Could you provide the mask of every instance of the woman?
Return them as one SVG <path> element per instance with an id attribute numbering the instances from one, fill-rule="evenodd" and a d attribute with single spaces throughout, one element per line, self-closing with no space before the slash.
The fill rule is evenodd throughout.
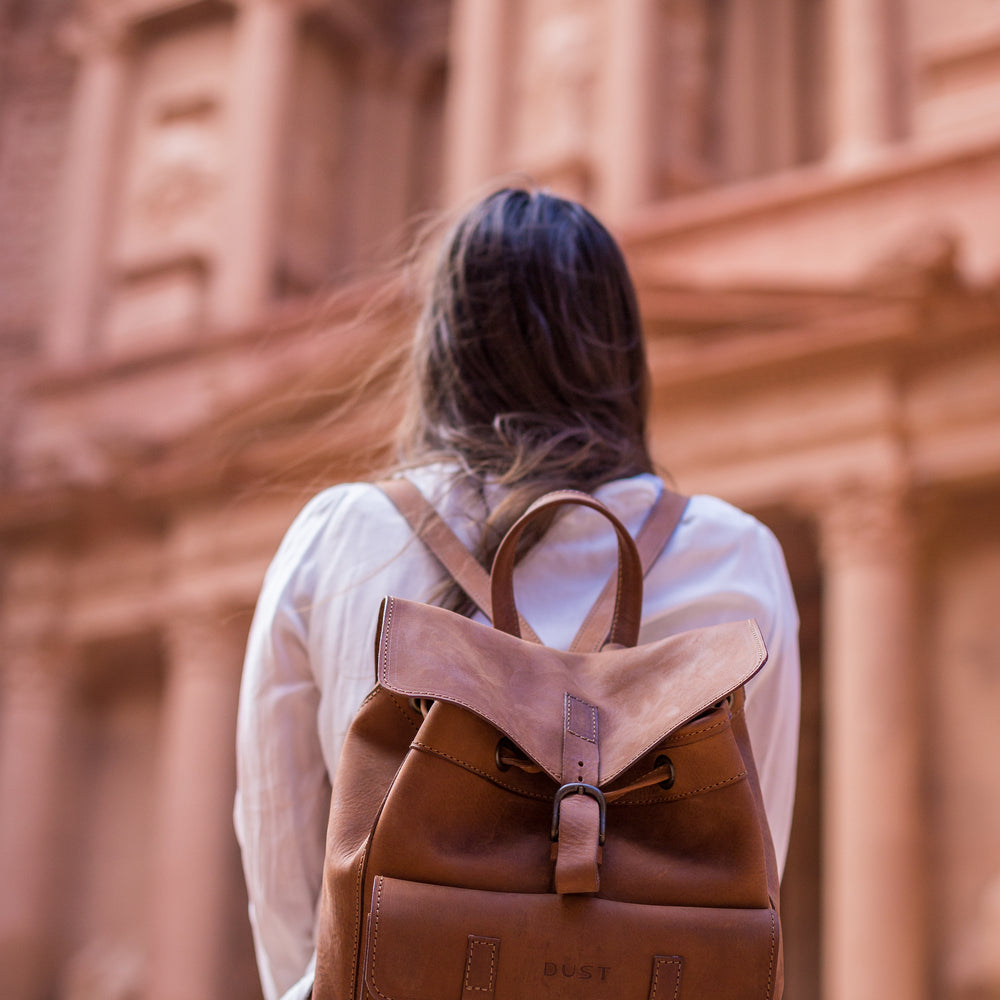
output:
<path id="1" fill-rule="evenodd" d="M 487 567 L 504 532 L 534 499 L 556 487 L 592 491 L 636 534 L 664 486 L 652 469 L 646 438 L 649 386 L 636 299 L 622 255 L 605 228 L 580 205 L 544 193 L 508 189 L 492 194 L 466 214 L 448 237 L 416 332 L 410 414 L 402 441 L 401 467 Z M 259 966 L 266 999 L 305 997 L 309 990 L 331 780 L 351 717 L 374 681 L 371 658 L 378 603 L 384 594 L 440 603 L 470 615 L 474 610 L 381 491 L 371 484 L 346 484 L 326 490 L 309 503 L 290 529 L 265 579 L 248 644 L 238 727 L 239 789 L 234 817 L 243 852 Z M 712 623 L 757 618 L 770 653 L 768 664 L 748 687 L 747 717 L 780 866 L 787 851 L 794 787 L 799 691 L 796 611 L 780 547 L 759 522 L 714 497 L 693 496 L 669 544 L 646 576 L 641 642 Z M 618 546 L 603 520 L 576 508 L 563 513 L 523 557 L 517 572 L 517 604 L 543 642 L 565 649 L 614 566 Z"/>

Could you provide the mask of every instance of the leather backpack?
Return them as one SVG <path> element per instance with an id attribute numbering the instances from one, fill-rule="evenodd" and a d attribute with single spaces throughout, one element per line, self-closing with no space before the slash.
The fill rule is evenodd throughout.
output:
<path id="1" fill-rule="evenodd" d="M 571 490 L 550 494 L 533 504 L 504 538 L 488 576 L 411 483 L 395 480 L 383 486 L 431 550 L 493 622 L 491 627 L 437 607 L 389 597 L 379 611 L 375 656 L 376 683 L 351 724 L 333 786 L 318 934 L 314 1000 L 736 1000 L 781 997 L 783 981 L 776 863 L 744 717 L 744 684 L 765 664 L 766 650 L 755 621 L 697 629 L 637 647 L 644 571 L 658 556 L 683 511 L 684 499 L 666 491 L 636 539 L 599 501 Z M 528 522 L 564 504 L 581 504 L 603 513 L 618 535 L 619 565 L 569 651 L 547 648 L 535 640 L 516 610 L 512 580 L 517 541 Z"/>

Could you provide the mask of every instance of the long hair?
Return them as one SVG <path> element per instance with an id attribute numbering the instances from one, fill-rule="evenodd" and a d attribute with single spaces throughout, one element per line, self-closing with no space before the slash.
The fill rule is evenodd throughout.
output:
<path id="1" fill-rule="evenodd" d="M 503 534 L 533 500 L 552 489 L 571 488 L 590 491 L 602 483 L 652 470 L 646 439 L 649 380 L 635 292 L 621 250 L 601 223 L 579 204 L 543 192 L 508 188 L 492 193 L 464 215 L 446 238 L 415 334 L 408 415 L 400 437 L 400 460 L 408 465 L 442 461 L 483 495 L 488 484 L 503 498 L 489 514 L 475 555 L 488 567 Z M 455 591 L 444 603 L 467 610 Z"/>

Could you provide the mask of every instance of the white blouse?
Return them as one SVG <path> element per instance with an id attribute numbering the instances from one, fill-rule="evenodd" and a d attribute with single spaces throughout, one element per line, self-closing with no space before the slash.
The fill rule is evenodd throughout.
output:
<path id="1" fill-rule="evenodd" d="M 266 575 L 249 636 L 240 698 L 237 735 L 238 781 L 234 818 L 242 853 L 257 957 L 266 1000 L 302 1000 L 311 984 L 331 782 L 351 718 L 374 682 L 374 633 L 379 602 L 386 595 L 427 601 L 444 574 L 389 500 L 371 484 L 346 484 L 327 489 L 308 503 L 288 531 Z M 706 625 L 755 617 L 770 653 L 765 667 L 748 685 L 747 720 L 779 864 L 783 868 L 788 845 L 794 793 L 799 715 L 798 617 L 782 553 L 772 533 L 755 519 L 715 497 L 693 496 L 674 535 L 646 577 L 640 643 Z M 617 540 L 604 518 L 584 508 L 568 508 L 517 566 L 514 589 L 518 608 L 545 644 L 566 649 L 616 563 Z M 408 473 L 467 545 L 483 515 L 481 502 L 447 487 L 441 468 L 429 467 Z M 642 475 L 604 485 L 595 493 L 635 534 L 663 486 L 656 476 Z"/>

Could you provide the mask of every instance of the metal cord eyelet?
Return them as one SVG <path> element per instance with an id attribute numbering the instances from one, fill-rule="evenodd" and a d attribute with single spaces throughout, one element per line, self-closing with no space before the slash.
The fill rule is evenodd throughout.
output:
<path id="1" fill-rule="evenodd" d="M 495 753 L 495 763 L 498 770 L 504 772 L 510 770 L 512 765 L 503 759 L 506 756 L 517 755 L 517 749 L 511 740 L 506 737 L 502 737 L 497 743 Z"/>
<path id="2" fill-rule="evenodd" d="M 656 759 L 654 763 L 655 768 L 660 768 L 665 766 L 669 766 L 669 777 L 658 783 L 660 788 L 668 791 L 674 784 L 676 779 L 675 768 L 670 758 L 665 755 L 659 755 Z"/>

